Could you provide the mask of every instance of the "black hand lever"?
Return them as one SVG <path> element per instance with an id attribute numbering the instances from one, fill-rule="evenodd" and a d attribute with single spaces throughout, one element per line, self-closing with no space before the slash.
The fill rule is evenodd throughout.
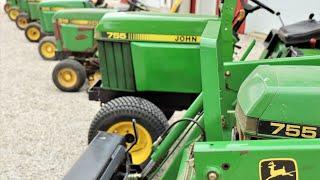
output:
<path id="1" fill-rule="evenodd" d="M 138 134 L 136 128 L 136 120 L 134 119 L 132 119 L 132 124 L 134 131 L 134 140 L 131 145 L 127 150 L 128 153 L 133 147 L 134 146 L 137 144 L 138 138 Z"/>
<path id="2" fill-rule="evenodd" d="M 316 14 L 312 13 L 309 15 L 309 20 L 313 20 L 313 19 L 315 15 Z"/>

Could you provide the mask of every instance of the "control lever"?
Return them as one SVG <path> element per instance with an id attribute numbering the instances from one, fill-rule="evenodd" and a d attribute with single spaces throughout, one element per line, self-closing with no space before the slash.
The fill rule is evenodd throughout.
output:
<path id="1" fill-rule="evenodd" d="M 276 15 L 279 19 L 282 25 L 282 27 L 285 26 L 284 23 L 283 18 L 282 20 L 281 13 L 279 12 L 277 12 Z"/>
<path id="2" fill-rule="evenodd" d="M 137 144 L 138 136 L 138 134 L 136 128 L 136 120 L 134 119 L 132 119 L 132 124 L 134 131 L 134 140 L 131 145 L 127 150 L 128 153 L 133 147 L 134 146 Z"/>
<path id="3" fill-rule="evenodd" d="M 313 20 L 313 19 L 315 15 L 316 14 L 312 13 L 309 15 L 309 20 Z"/>

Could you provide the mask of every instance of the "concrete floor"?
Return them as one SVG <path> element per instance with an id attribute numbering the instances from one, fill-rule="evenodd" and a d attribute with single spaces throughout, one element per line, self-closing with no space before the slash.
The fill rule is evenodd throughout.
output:
<path id="1" fill-rule="evenodd" d="M 0 8 L 0 88 L 0 180 L 13 179 L 60 179 L 72 165 L 79 156 L 86 146 L 87 140 L 87 134 L 90 122 L 99 109 L 99 102 L 88 101 L 88 97 L 85 88 L 79 93 L 64 93 L 58 90 L 51 81 L 51 72 L 57 62 L 43 61 L 37 51 L 38 44 L 28 42 L 24 36 L 24 32 L 17 29 L 13 21 L 12 23 L 2 9 L 4 1 L 0 0 Z"/>

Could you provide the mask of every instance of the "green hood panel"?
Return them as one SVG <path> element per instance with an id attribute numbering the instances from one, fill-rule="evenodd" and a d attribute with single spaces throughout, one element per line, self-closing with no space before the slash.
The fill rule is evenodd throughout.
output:
<path id="1" fill-rule="evenodd" d="M 103 15 L 107 13 L 116 12 L 116 10 L 112 9 L 106 9 L 88 8 L 81 8 L 79 9 L 71 9 L 61 10 L 55 13 L 54 17 L 53 18 L 54 20 L 61 19 L 74 19 L 91 20 L 100 20 L 103 16 Z"/>
<path id="2" fill-rule="evenodd" d="M 292 122 L 314 125 L 316 120 L 320 120 L 320 113 L 319 109 L 320 105 L 320 68 L 316 66 L 270 66 L 266 65 L 257 67 L 248 77 L 241 86 L 238 95 L 238 101 L 246 116 L 257 118 L 264 120 L 272 120 L 282 122 Z"/>
<path id="3" fill-rule="evenodd" d="M 94 6 L 90 1 L 86 0 L 55 0 L 51 1 L 44 1 L 39 4 L 39 6 L 40 8 L 45 7 L 61 7 L 68 8 L 74 7 L 72 8 L 83 7 L 91 7 L 93 8 Z"/>
<path id="4" fill-rule="evenodd" d="M 101 33 L 108 32 L 138 33 L 151 34 L 159 34 L 182 35 L 193 35 L 200 36 L 209 20 L 218 20 L 218 18 L 214 16 L 198 16 L 192 15 L 170 14 L 165 14 L 145 12 L 144 13 L 138 12 L 120 12 L 118 13 L 114 13 L 106 14 L 100 21 L 96 29 L 97 32 L 101 32 L 95 37 L 97 38 L 101 37 Z"/>

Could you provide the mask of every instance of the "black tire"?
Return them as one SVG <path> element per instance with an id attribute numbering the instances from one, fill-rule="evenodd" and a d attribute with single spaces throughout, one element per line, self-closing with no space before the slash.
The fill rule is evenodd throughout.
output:
<path id="1" fill-rule="evenodd" d="M 8 16 L 11 21 L 15 21 L 17 16 L 21 13 L 20 12 L 20 10 L 14 7 L 13 7 L 9 10 L 8 15 Z M 14 18 L 13 16 L 13 12 L 15 11 L 19 13 L 19 14 L 17 14 Z"/>
<path id="2" fill-rule="evenodd" d="M 85 68 L 82 64 L 75 60 L 68 59 L 60 62 L 56 65 L 53 71 L 52 76 L 53 81 L 56 87 L 62 91 L 67 92 L 75 92 L 79 91 L 85 82 L 86 80 L 86 73 Z M 58 78 L 60 77 L 61 78 L 61 72 L 66 69 L 72 70 L 75 73 L 76 79 L 74 84 L 73 82 L 71 86 L 66 86 L 61 83 L 61 79 Z"/>
<path id="3" fill-rule="evenodd" d="M 15 19 L 16 26 L 19 28 L 17 29 L 24 30 L 30 22 L 30 18 L 29 17 L 26 13 L 23 12 L 18 15 L 16 21 Z"/>
<path id="4" fill-rule="evenodd" d="M 54 36 L 46 36 L 42 38 L 38 46 L 38 51 L 40 55 L 43 58 L 41 59 L 48 60 L 57 60 L 56 53 L 55 54 L 56 50 L 56 40 Z M 43 50 L 42 46 L 48 43 L 49 43 L 53 45 L 54 47 L 54 52 L 53 56 L 50 56 L 43 54 Z"/>
<path id="5" fill-rule="evenodd" d="M 133 97 L 122 97 L 114 99 L 103 105 L 99 111 L 94 118 L 90 126 L 88 137 L 88 143 L 90 143 L 99 131 L 106 131 L 112 126 L 120 122 L 128 122 L 132 119 L 136 119 L 137 123 L 142 126 L 147 130 L 151 137 L 153 142 L 163 133 L 168 126 L 168 123 L 166 118 L 162 111 L 155 105 L 147 100 L 137 97 Z M 141 165 L 145 165 L 148 160 L 145 160 Z"/>
<path id="6" fill-rule="evenodd" d="M 5 3 L 4 7 L 3 7 L 6 14 L 8 14 L 9 11 L 11 7 L 11 5 L 7 3 Z"/>
<path id="7" fill-rule="evenodd" d="M 41 27 L 39 23 L 37 22 L 31 22 L 33 23 L 29 23 L 27 27 L 25 29 L 25 37 L 31 42 L 39 42 L 42 38 L 44 35 L 41 31 Z M 29 31 L 33 30 L 33 28 L 37 30 L 37 33 L 39 33 L 39 35 L 37 34 L 35 38 L 31 38 L 28 34 L 29 34 Z"/>

